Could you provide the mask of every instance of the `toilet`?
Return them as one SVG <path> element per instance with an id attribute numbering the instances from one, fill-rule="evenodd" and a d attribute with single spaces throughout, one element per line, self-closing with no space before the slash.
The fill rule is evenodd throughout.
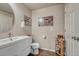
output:
<path id="1" fill-rule="evenodd" d="M 37 55 L 39 54 L 39 43 L 32 43 L 31 46 L 32 51 L 31 52 L 32 54 Z"/>

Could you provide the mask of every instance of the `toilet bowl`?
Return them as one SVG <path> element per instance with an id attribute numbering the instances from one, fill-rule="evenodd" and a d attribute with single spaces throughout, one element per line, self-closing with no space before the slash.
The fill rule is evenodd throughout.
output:
<path id="1" fill-rule="evenodd" d="M 39 43 L 33 43 L 31 44 L 32 52 L 31 53 L 36 55 L 39 54 Z"/>

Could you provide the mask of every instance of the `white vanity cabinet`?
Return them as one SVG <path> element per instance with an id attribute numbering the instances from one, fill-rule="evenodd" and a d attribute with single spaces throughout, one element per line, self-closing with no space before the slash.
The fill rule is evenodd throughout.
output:
<path id="1" fill-rule="evenodd" d="M 31 51 L 31 47 L 32 39 L 30 38 L 24 38 L 22 39 L 17 39 L 13 41 L 15 42 L 10 42 L 0 46 L 0 56 L 24 56 L 28 55 Z M 3 43 L 4 43 L 4 42 L 3 41 Z"/>

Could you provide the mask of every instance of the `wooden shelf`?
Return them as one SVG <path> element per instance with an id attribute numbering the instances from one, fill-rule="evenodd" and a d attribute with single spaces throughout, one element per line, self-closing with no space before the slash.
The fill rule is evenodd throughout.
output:
<path id="1" fill-rule="evenodd" d="M 59 48 L 61 48 L 61 46 L 59 45 L 55 45 Z"/>
<path id="2" fill-rule="evenodd" d="M 56 54 L 62 56 L 64 56 L 64 40 L 63 36 L 59 35 L 58 36 L 56 42 L 56 47 L 55 45 L 56 49 L 55 47 L 56 50 Z"/>
<path id="3" fill-rule="evenodd" d="M 56 54 L 60 56 L 62 55 L 57 51 Z"/>

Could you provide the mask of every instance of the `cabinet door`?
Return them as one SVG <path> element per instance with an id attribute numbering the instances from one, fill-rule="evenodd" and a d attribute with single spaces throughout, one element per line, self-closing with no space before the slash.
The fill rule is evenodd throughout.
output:
<path id="1" fill-rule="evenodd" d="M 5 47 L 0 49 L 0 56 L 11 56 L 16 55 L 16 51 L 14 47 L 15 46 L 8 46 L 10 47 Z"/>

